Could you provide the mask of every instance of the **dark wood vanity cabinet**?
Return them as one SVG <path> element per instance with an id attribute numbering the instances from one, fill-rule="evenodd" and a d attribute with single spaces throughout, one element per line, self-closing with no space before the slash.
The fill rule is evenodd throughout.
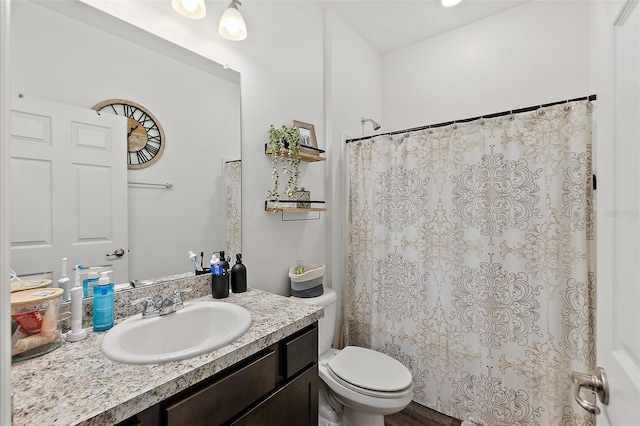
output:
<path id="1" fill-rule="evenodd" d="M 150 425 L 166 426 L 233 425 L 255 426 L 288 425 L 295 426 L 318 425 L 318 408 L 317 323 L 314 323 L 208 379 L 181 392 L 118 424 L 117 426 Z"/>

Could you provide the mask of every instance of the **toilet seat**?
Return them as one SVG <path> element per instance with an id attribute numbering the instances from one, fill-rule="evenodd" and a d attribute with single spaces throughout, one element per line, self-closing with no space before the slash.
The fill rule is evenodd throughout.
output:
<path id="1" fill-rule="evenodd" d="M 388 392 L 376 391 L 368 389 L 355 386 L 352 384 L 345 381 L 333 373 L 331 369 L 327 369 L 329 376 L 337 383 L 342 386 L 346 389 L 359 393 L 363 395 L 372 397 L 377 398 L 392 399 L 396 399 L 403 398 L 408 395 L 412 393 L 412 388 L 411 386 L 407 388 L 402 391 L 392 392 Z"/>
<path id="2" fill-rule="evenodd" d="M 402 398 L 412 391 L 412 376 L 408 369 L 398 361 L 387 355 L 365 348 L 348 346 L 343 349 L 327 363 L 327 371 L 334 380 L 348 389 L 370 396 L 382 398 Z"/>

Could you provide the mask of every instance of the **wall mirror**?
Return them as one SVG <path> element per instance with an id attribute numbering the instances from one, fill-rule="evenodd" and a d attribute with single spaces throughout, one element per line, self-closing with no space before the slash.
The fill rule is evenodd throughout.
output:
<path id="1" fill-rule="evenodd" d="M 225 250 L 231 257 L 241 251 L 240 177 L 241 173 L 240 75 L 236 72 L 80 2 L 13 2 L 11 21 L 11 90 L 25 99 L 43 100 L 89 110 L 98 103 L 110 99 L 123 99 L 142 105 L 154 115 L 163 128 L 165 147 L 161 157 L 147 168 L 123 169 L 125 216 L 121 218 L 99 222 L 110 215 L 103 210 L 112 206 L 116 190 L 98 176 L 98 186 L 90 186 L 91 179 L 78 183 L 73 176 L 62 189 L 73 196 L 60 207 L 58 190 L 42 178 L 56 168 L 48 159 L 40 159 L 37 167 L 29 169 L 29 160 L 13 153 L 16 140 L 32 147 L 46 142 L 20 132 L 13 117 L 11 142 L 12 216 L 11 266 L 20 275 L 47 273 L 56 281 L 60 277 L 62 257 L 69 257 L 67 271 L 73 283 L 73 265 L 111 265 L 109 269 L 123 271 L 122 264 L 128 264 L 122 276 L 114 272 L 113 281 L 119 283 L 134 280 L 158 280 L 167 276 L 194 272 L 194 266 L 187 257 L 190 250 L 203 257 L 207 267 L 213 251 Z M 57 235 L 72 236 L 70 253 L 54 249 Z M 60 230 L 53 225 L 55 217 L 73 216 L 76 221 Z M 101 260 L 87 260 L 90 243 L 100 244 Z M 125 227 L 128 241 L 122 242 L 113 237 L 117 227 Z M 127 134 L 139 131 L 128 126 L 115 144 L 127 145 Z M 102 223 L 101 232 L 91 234 L 91 221 Z M 118 249 L 123 249 L 124 256 L 109 256 Z M 56 127 L 47 122 L 43 129 Z M 79 167 L 76 161 L 70 168 Z"/>

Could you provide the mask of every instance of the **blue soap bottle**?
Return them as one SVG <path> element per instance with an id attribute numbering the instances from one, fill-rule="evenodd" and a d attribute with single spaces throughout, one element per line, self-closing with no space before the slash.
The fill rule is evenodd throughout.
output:
<path id="1" fill-rule="evenodd" d="M 98 282 L 98 273 L 93 271 L 88 273 L 87 278 L 83 280 L 83 297 L 92 297 L 93 295 L 93 289 Z"/>
<path id="2" fill-rule="evenodd" d="M 100 278 L 93 291 L 93 330 L 97 332 L 106 331 L 112 328 L 114 324 L 114 313 L 115 309 L 114 298 L 114 285 L 111 281 L 108 275 L 111 271 L 105 271 L 100 273 Z"/>

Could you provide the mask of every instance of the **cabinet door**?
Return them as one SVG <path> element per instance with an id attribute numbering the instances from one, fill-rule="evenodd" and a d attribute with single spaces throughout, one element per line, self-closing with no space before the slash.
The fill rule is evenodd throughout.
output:
<path id="1" fill-rule="evenodd" d="M 276 360 L 275 352 L 271 351 L 250 364 L 195 393 L 179 400 L 165 407 L 165 413 L 168 426 L 209 426 L 222 424 L 248 406 L 275 388 Z"/>
<path id="2" fill-rule="evenodd" d="M 160 417 L 160 406 L 157 404 L 119 423 L 115 426 L 157 426 L 161 424 Z"/>
<path id="3" fill-rule="evenodd" d="M 271 426 L 275 425 L 284 426 L 316 426 L 318 422 L 318 371 L 317 364 L 314 364 L 298 377 L 280 389 L 252 410 L 231 424 L 238 426 Z"/>
<path id="4" fill-rule="evenodd" d="M 285 343 L 284 348 L 286 368 L 285 369 L 286 379 L 292 377 L 300 371 L 312 364 L 317 363 L 318 359 L 318 330 L 316 326 L 299 334 Z"/>

